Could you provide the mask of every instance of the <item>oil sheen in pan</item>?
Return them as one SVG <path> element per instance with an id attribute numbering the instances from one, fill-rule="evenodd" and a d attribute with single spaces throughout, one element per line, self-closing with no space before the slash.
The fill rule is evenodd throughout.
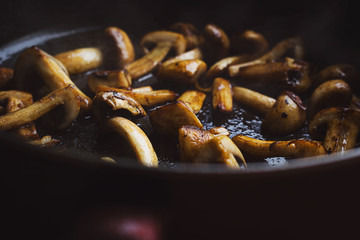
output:
<path id="1" fill-rule="evenodd" d="M 51 134 L 55 138 L 61 140 L 60 144 L 55 148 L 61 151 L 75 151 L 80 153 L 111 157 L 117 161 L 123 161 L 122 157 L 133 157 L 132 153 L 128 145 L 121 137 L 114 133 L 105 133 L 98 126 L 93 116 L 90 115 L 79 118 L 67 131 L 59 132 L 46 128 L 40 119 L 36 123 L 40 136 Z M 6 67 L 13 67 L 17 57 L 25 48 L 36 45 L 45 51 L 53 55 L 68 50 L 84 47 L 92 47 L 96 46 L 100 47 L 103 43 L 103 27 L 91 27 L 71 30 L 57 30 L 41 31 L 15 40 L 0 48 L 0 65 Z M 266 136 L 261 135 L 261 118 L 254 113 L 234 103 L 234 111 L 226 116 L 218 116 L 212 111 L 211 100 L 209 94 L 205 100 L 202 110 L 197 115 L 199 119 L 204 125 L 204 129 L 208 129 L 221 126 L 227 128 L 230 133 L 230 137 L 240 134 L 246 135 L 255 138 L 266 140 Z M 159 166 L 166 168 L 175 168 L 176 164 L 179 160 L 179 154 L 177 146 L 178 141 L 165 136 L 160 136 L 153 132 L 147 116 L 135 122 L 147 133 L 154 147 L 159 159 Z M 87 87 L 87 77 L 91 72 L 86 73 L 72 76 L 71 77 L 75 84 L 87 94 L 92 97 L 94 96 Z M 158 84 L 155 77 L 150 74 L 134 81 L 133 86 L 138 87 L 148 85 L 152 85 L 154 89 L 164 88 Z M 269 166 L 279 166 L 287 163 L 286 158 L 269 158 L 265 159 Z M 309 138 L 305 128 L 296 133 L 286 137 L 286 139 L 297 138 Z M 141 56 L 141 50 L 139 45 L 139 41 L 135 41 L 130 31 L 128 33 L 133 42 L 137 55 Z M 258 161 L 263 161 L 263 159 L 246 158 L 247 162 Z M 234 86 L 238 83 L 233 82 Z"/>

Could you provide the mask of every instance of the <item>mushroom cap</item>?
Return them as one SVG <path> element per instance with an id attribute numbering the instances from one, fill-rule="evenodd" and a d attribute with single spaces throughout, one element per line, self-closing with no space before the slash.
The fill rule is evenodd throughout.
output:
<path id="1" fill-rule="evenodd" d="M 199 46 L 200 42 L 200 38 L 198 29 L 193 24 L 189 23 L 182 22 L 178 22 L 170 26 L 170 30 L 176 32 L 180 33 L 185 37 L 186 41 L 186 49 L 188 49 L 189 50 Z"/>
<path id="2" fill-rule="evenodd" d="M 186 48 L 186 41 L 183 35 L 181 34 L 169 31 L 159 30 L 160 31 L 155 31 L 148 33 L 144 36 L 143 37 L 141 41 L 141 46 L 145 49 L 143 50 L 147 53 L 149 52 L 148 45 L 159 44 L 166 44 L 164 45 L 173 47 L 177 55 L 178 55 L 185 52 Z"/>
<path id="3" fill-rule="evenodd" d="M 243 32 L 243 33 L 235 35 L 230 38 L 231 51 L 236 53 L 239 54 L 243 54 L 245 53 L 260 56 L 266 52 L 268 50 L 269 46 L 268 42 L 265 37 L 261 34 L 252 30 L 247 30 Z"/>
<path id="4" fill-rule="evenodd" d="M 327 129 L 327 125 L 332 121 L 335 119 L 338 119 L 343 121 L 346 120 L 352 121 L 358 125 L 360 125 L 360 110 L 348 108 L 338 107 L 333 107 L 329 108 L 326 108 L 315 114 L 315 115 L 309 123 L 308 126 L 309 135 L 316 139 L 321 139 L 325 136 Z"/>
<path id="5" fill-rule="evenodd" d="M 290 134 L 298 130 L 305 124 L 306 116 L 306 108 L 299 97 L 293 93 L 289 91 L 284 91 L 277 99 L 275 103 L 271 109 L 267 112 L 262 122 L 262 131 L 266 134 L 274 136 L 282 136 Z"/>
<path id="6" fill-rule="evenodd" d="M 316 113 L 325 108 L 332 107 L 347 107 L 351 103 L 352 97 L 352 91 L 348 83 L 343 80 L 339 79 L 330 80 L 325 82 L 321 84 L 315 89 L 310 98 L 308 105 L 307 114 L 307 118 L 311 120 Z"/>
<path id="7" fill-rule="evenodd" d="M 229 52 L 230 48 L 230 41 L 228 35 L 218 26 L 214 24 L 207 24 L 204 29 L 202 34 L 204 39 L 202 45 L 203 51 L 209 61 L 217 61 L 227 56 Z"/>
<path id="8" fill-rule="evenodd" d="M 116 49 L 116 67 L 121 69 L 127 65 L 135 60 L 135 51 L 131 40 L 125 31 L 117 27 L 113 26 L 109 27 L 107 27 L 104 32 L 112 41 L 115 45 Z M 113 55 L 113 50 L 112 53 Z"/>

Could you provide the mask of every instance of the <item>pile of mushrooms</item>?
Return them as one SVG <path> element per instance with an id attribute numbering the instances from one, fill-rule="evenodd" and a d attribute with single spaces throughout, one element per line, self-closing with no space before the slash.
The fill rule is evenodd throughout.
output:
<path id="1" fill-rule="evenodd" d="M 201 31 L 191 23 L 178 22 L 164 29 L 146 33 L 139 43 L 143 51 L 139 57 L 136 53 L 133 42 L 125 31 L 115 26 L 108 27 L 102 32 L 106 38 L 106 49 L 97 46 L 74 49 L 58 53 L 48 53 L 36 46 L 24 49 L 17 59 L 13 68 L 0 67 L 0 130 L 13 132 L 34 145 L 48 147 L 56 145 L 59 141 L 48 135 L 40 137 L 35 127 L 37 119 L 44 119 L 49 126 L 65 131 L 79 118 L 93 115 L 103 131 L 116 133 L 130 144 L 134 157 L 140 164 L 150 167 L 159 166 L 156 150 L 149 139 L 149 132 L 136 123 L 138 118 L 147 118 L 153 131 L 167 139 L 177 139 L 181 162 L 194 164 L 215 163 L 234 169 L 246 168 L 247 164 L 244 157 L 259 156 L 263 158 L 273 157 L 298 158 L 341 152 L 356 147 L 360 124 L 360 99 L 355 91 L 359 76 L 356 69 L 348 64 L 335 64 L 317 71 L 304 59 L 304 51 L 301 39 L 297 37 L 285 39 L 270 48 L 265 36 L 251 29 L 230 36 L 219 26 L 208 24 Z M 233 112 L 243 108 L 258 115 L 262 119 L 261 130 L 264 139 L 255 139 L 245 135 L 234 135 L 221 125 L 207 130 L 198 117 L 206 98 L 210 98 L 213 113 L 226 117 Z M 164 89 L 153 89 L 153 85 L 133 88 L 133 83 L 146 74 L 153 74 Z M 72 75 L 87 74 L 88 91 L 92 94 L 85 94 L 72 80 Z M 306 128 L 311 139 L 288 139 L 288 136 Z M 265 89 L 276 84 L 278 91 L 271 96 L 257 88 Z"/>

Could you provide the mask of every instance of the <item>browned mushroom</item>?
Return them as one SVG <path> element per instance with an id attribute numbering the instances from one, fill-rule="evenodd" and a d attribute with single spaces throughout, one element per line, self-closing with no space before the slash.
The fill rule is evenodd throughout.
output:
<path id="1" fill-rule="evenodd" d="M 35 73 L 43 80 L 48 88 L 52 91 L 66 87 L 70 84 L 76 93 L 78 97 L 81 102 L 81 110 L 90 110 L 92 100 L 87 96 L 78 88 L 75 85 L 69 77 L 67 72 L 64 66 L 57 60 L 53 57 L 48 54 L 37 47 L 30 47 L 23 51 L 16 61 L 14 69 L 14 80 L 20 90 L 29 88 L 29 85 L 34 85 L 29 79 L 30 75 Z"/>
<path id="2" fill-rule="evenodd" d="M 103 86 L 127 89 L 131 87 L 132 82 L 131 78 L 127 72 L 123 70 L 115 70 L 107 71 L 99 70 L 89 75 L 88 80 L 88 86 L 91 91 L 95 93 L 97 90 L 98 86 Z"/>
<path id="3" fill-rule="evenodd" d="M 271 61 L 280 59 L 286 57 L 289 51 L 293 51 L 294 59 L 300 60 L 302 59 L 304 54 L 303 43 L 301 39 L 299 38 L 288 38 L 283 40 L 278 43 L 268 52 L 262 56 L 252 61 L 233 65 L 228 68 L 229 74 L 232 77 L 237 76 L 237 75 L 241 68 L 253 65 L 266 63 Z"/>
<path id="4" fill-rule="evenodd" d="M 164 65 L 161 66 L 157 74 L 157 79 L 161 82 L 167 85 L 178 87 L 186 87 L 194 85 L 195 81 L 201 77 L 207 70 L 207 66 L 205 62 L 199 59 L 193 59 L 191 60 L 187 60 L 177 61 L 173 63 Z"/>
<path id="5" fill-rule="evenodd" d="M 0 88 L 1 88 L 8 84 L 13 78 L 13 76 L 14 72 L 12 68 L 0 67 Z"/>
<path id="6" fill-rule="evenodd" d="M 246 163 L 243 157 L 241 152 L 231 140 L 230 138 L 223 134 L 222 130 L 220 134 L 214 134 L 209 131 L 204 130 L 193 126 L 183 125 L 179 130 L 179 146 L 181 155 L 181 159 L 183 162 L 204 163 L 222 163 L 228 166 L 238 168 L 239 166 L 237 159 L 246 166 Z"/>
<path id="7" fill-rule="evenodd" d="M 232 87 L 230 81 L 220 77 L 215 79 L 213 83 L 212 98 L 212 108 L 216 111 L 218 111 L 224 113 L 229 113 L 233 111 L 233 104 Z"/>
<path id="8" fill-rule="evenodd" d="M 193 110 L 185 103 L 181 101 L 175 101 L 177 102 L 167 104 L 159 107 L 154 110 L 149 114 L 149 118 L 151 123 L 156 132 L 166 135 L 176 136 L 180 127 L 184 125 L 189 125 L 194 126 L 199 128 L 203 128 L 203 125 L 193 112 Z"/>
<path id="9" fill-rule="evenodd" d="M 227 56 L 229 52 L 230 48 L 230 41 L 228 36 L 223 30 L 223 29 L 216 25 L 212 24 L 207 24 L 204 28 L 202 35 L 203 37 L 203 41 L 201 45 L 202 45 L 203 52 L 206 56 L 204 57 L 210 62 L 215 62 Z"/>
<path id="10" fill-rule="evenodd" d="M 172 25 L 171 25 L 169 29 L 172 31 L 180 33 L 185 37 L 186 41 L 186 49 L 189 50 L 199 47 L 201 41 L 200 38 L 201 37 L 199 32 L 197 28 L 193 24 L 184 22 L 178 22 Z"/>
<path id="11" fill-rule="evenodd" d="M 325 108 L 332 107 L 347 107 L 351 104 L 353 94 L 351 89 L 348 83 L 343 80 L 339 79 L 333 79 L 335 80 L 330 80 L 323 83 L 318 86 L 314 91 L 311 96 L 309 100 L 307 112 L 307 117 L 310 121 L 316 113 Z"/>
<path id="12" fill-rule="evenodd" d="M 166 89 L 162 90 L 140 91 L 135 89 L 127 90 L 102 86 L 97 87 L 97 92 L 102 91 L 111 91 L 120 92 L 124 94 L 126 94 L 130 96 L 140 103 L 142 106 L 147 107 L 151 107 L 173 101 L 178 97 L 178 94 L 172 91 Z"/>
<path id="13" fill-rule="evenodd" d="M 194 90 L 188 90 L 184 92 L 177 100 L 185 103 L 192 109 L 195 114 L 199 112 L 201 109 L 203 105 L 203 103 L 206 97 L 206 94 L 202 92 Z"/>
<path id="14" fill-rule="evenodd" d="M 328 108 L 324 109 L 317 113 L 309 123 L 308 129 L 311 136 L 316 139 L 324 139 L 323 144 L 327 152 L 342 152 L 348 149 L 352 148 L 356 145 L 357 137 L 359 132 L 360 118 L 360 110 L 347 108 L 338 107 L 336 108 Z"/>
<path id="15" fill-rule="evenodd" d="M 252 65 L 245 66 L 239 69 L 236 75 L 231 76 L 243 80 L 251 81 L 268 82 L 278 82 L 282 83 L 290 90 L 300 93 L 304 92 L 310 88 L 312 82 L 309 75 L 310 71 L 309 65 L 306 61 L 295 60 L 291 58 L 286 58 L 285 61 L 274 61 Z"/>
<path id="16" fill-rule="evenodd" d="M 145 51 L 146 55 L 126 66 L 126 68 L 132 79 L 136 79 L 151 71 L 153 69 L 165 58 L 172 48 L 174 48 L 177 55 L 185 52 L 186 46 L 186 41 L 183 35 L 174 32 L 166 31 L 155 31 L 147 34 L 142 38 L 141 43 Z M 150 52 L 147 47 L 148 45 L 152 45 L 156 44 L 156 45 Z"/>
<path id="17" fill-rule="evenodd" d="M 185 60 L 201 60 L 203 57 L 203 55 L 200 49 L 199 48 L 195 48 L 193 49 L 188 51 L 171 58 L 167 59 L 166 61 L 162 62 L 161 67 L 166 67 L 166 66 L 174 63 L 177 62 Z"/>
<path id="18" fill-rule="evenodd" d="M 280 94 L 276 100 L 258 93 L 249 89 L 238 87 L 233 87 L 234 100 L 240 103 L 251 107 L 257 111 L 265 115 L 265 116 L 262 122 L 262 131 L 267 134 L 274 136 L 280 136 L 287 135 L 296 131 L 305 125 L 306 117 L 306 108 L 303 104 L 301 99 L 295 94 L 289 91 L 285 91 L 281 94 Z"/>
<path id="19" fill-rule="evenodd" d="M 62 122 L 56 125 L 58 129 L 64 129 L 70 125 L 78 116 L 80 109 L 80 97 L 78 93 L 73 85 L 68 85 L 67 87 L 61 88 L 54 91 L 50 93 L 41 99 L 25 107 L 13 112 L 10 112 L 0 117 L 0 130 L 8 130 L 16 128 L 27 124 L 43 116 L 58 106 L 63 105 L 65 111 L 63 115 Z"/>
<path id="20" fill-rule="evenodd" d="M 299 158 L 308 157 L 325 154 L 326 152 L 324 148 L 320 142 L 312 140 L 304 139 L 294 139 L 286 141 L 268 141 L 256 139 L 247 136 L 241 135 L 235 135 L 232 139 L 239 148 L 242 151 L 255 156 L 268 157 L 278 157 Z"/>

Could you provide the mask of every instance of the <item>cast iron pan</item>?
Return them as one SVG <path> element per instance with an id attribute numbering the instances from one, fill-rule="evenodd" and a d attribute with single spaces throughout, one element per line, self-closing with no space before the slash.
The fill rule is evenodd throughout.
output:
<path id="1" fill-rule="evenodd" d="M 355 223 L 351 221 L 358 212 L 357 184 L 359 180 L 359 148 L 342 155 L 335 154 L 322 159 L 303 159 L 287 161 L 285 166 L 271 167 L 268 162 L 253 162 L 248 170 L 240 174 L 218 166 L 197 167 L 178 164 L 174 167 L 171 161 L 160 159 L 163 167 L 159 169 L 149 169 L 136 165 L 132 159 L 124 158 L 116 165 L 99 162 L 95 150 L 82 141 L 92 141 L 91 137 L 80 137 L 76 148 L 82 151 L 67 151 L 62 154 L 46 149 L 39 150 L 23 143 L 10 134 L 2 133 L 0 137 L 2 157 L 4 165 L 2 175 L 5 192 L 5 215 L 10 226 L 25 230 L 12 232 L 14 237 L 26 232 L 30 235 L 63 239 L 70 239 L 84 230 L 84 217 L 106 206 L 116 213 L 146 216 L 159 223 L 164 239 L 215 239 L 242 236 L 262 237 L 270 235 L 283 236 L 299 240 L 314 230 L 322 236 L 356 236 Z M 350 3 L 331 1 L 326 3 L 305 1 L 298 4 L 275 2 L 250 1 L 210 4 L 204 1 L 173 3 L 162 1 L 151 2 L 139 1 L 98 2 L 94 1 L 74 2 L 67 1 L 51 3 L 44 1 L 33 3 L 18 0 L 6 3 L 1 13 L 1 62 L 11 66 L 13 57 L 26 47 L 39 44 L 50 50 L 60 51 L 67 48 L 60 40 L 95 32 L 103 26 L 116 25 L 138 39 L 146 32 L 167 27 L 176 21 L 189 21 L 201 27 L 210 22 L 217 24 L 230 33 L 252 28 L 264 34 L 272 45 L 286 37 L 297 35 L 303 36 L 307 53 L 306 59 L 324 66 L 335 63 L 347 63 L 359 66 L 358 56 L 360 49 L 357 45 L 359 38 L 353 30 L 354 11 Z M 86 132 L 86 128 L 60 136 L 69 146 L 74 144 L 74 135 Z M 81 42 L 72 41 L 75 47 Z M 95 223 L 85 221 L 90 226 Z"/>

